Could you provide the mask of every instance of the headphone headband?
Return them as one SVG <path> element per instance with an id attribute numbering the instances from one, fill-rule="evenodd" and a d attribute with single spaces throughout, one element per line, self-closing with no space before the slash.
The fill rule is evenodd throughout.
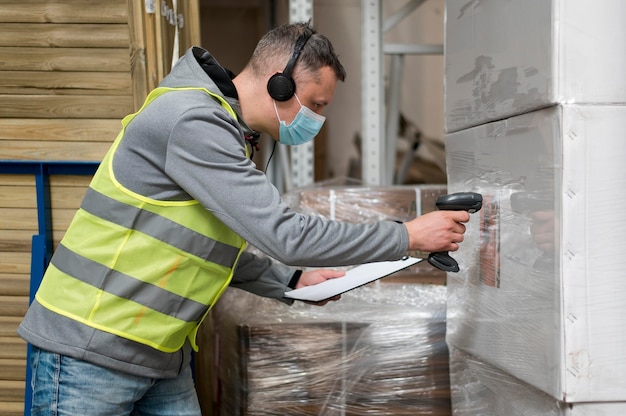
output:
<path id="1" fill-rule="evenodd" d="M 305 31 L 296 41 L 292 55 L 285 68 L 283 71 L 283 74 L 288 77 L 291 77 L 293 69 L 302 50 L 306 43 L 312 35 L 312 34 Z"/>

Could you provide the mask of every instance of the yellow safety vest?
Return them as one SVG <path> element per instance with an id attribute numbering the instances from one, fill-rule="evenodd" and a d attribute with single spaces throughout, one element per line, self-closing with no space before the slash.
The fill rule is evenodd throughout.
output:
<path id="1" fill-rule="evenodd" d="M 129 122 L 156 98 L 171 91 L 195 89 L 204 91 L 215 98 L 236 120 L 236 114 L 224 99 L 203 88 L 156 88 L 148 97 L 139 112 L 123 118 L 122 129 L 92 180 L 80 208 L 56 251 L 46 272 L 36 298 L 39 303 L 50 310 L 94 328 L 150 346 L 164 352 L 174 352 L 181 348 L 187 337 L 196 351 L 195 337 L 199 326 L 211 307 L 230 283 L 239 256 L 246 246 L 246 242 L 196 201 L 162 201 L 151 199 L 131 191 L 118 182 L 112 170 L 112 161 Z"/>

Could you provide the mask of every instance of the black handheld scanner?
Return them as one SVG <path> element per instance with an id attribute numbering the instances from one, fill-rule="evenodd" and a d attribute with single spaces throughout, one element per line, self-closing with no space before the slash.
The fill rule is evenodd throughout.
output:
<path id="1" fill-rule="evenodd" d="M 479 211 L 482 207 L 483 198 L 481 194 L 472 192 L 460 192 L 441 196 L 436 200 L 436 205 L 439 210 L 450 210 L 459 211 L 463 210 L 472 213 Z M 428 262 L 439 269 L 448 272 L 458 272 L 459 268 L 458 263 L 446 252 L 436 252 L 428 254 Z"/>

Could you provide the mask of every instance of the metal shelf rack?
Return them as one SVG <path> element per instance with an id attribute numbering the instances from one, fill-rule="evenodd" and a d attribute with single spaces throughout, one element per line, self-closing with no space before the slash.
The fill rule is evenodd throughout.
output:
<path id="1" fill-rule="evenodd" d="M 362 169 L 363 183 L 369 185 L 389 185 L 393 183 L 393 171 L 395 164 L 396 140 L 400 107 L 402 73 L 405 55 L 443 55 L 443 45 L 383 44 L 383 35 L 422 4 L 426 0 L 410 0 L 392 16 L 383 21 L 382 0 L 361 0 L 361 68 L 362 120 L 361 125 L 362 147 Z M 288 179 L 290 180 L 288 188 L 310 185 L 314 180 L 314 152 L 312 142 L 291 149 Z M 313 14 L 313 0 L 290 0 L 290 22 L 310 20 Z M 391 55 L 389 94 L 388 105 L 385 105 L 384 78 L 384 55 Z"/>

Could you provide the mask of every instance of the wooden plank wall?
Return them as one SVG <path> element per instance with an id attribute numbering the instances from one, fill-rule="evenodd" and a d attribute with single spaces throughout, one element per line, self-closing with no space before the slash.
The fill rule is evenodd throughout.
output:
<path id="1" fill-rule="evenodd" d="M 119 131 L 121 118 L 139 108 L 148 93 L 169 72 L 174 41 L 171 12 L 175 9 L 179 26 L 179 51 L 182 55 L 188 47 L 200 43 L 199 1 L 195 0 L 178 1 L 178 9 L 172 0 L 0 0 L 0 160 L 35 160 L 100 161 Z M 0 416 L 23 415 L 26 345 L 16 334 L 16 328 L 27 310 L 30 282 L 31 239 L 38 231 L 35 179 L 32 175 L 0 174 Z M 61 239 L 81 201 L 90 177 L 57 175 L 50 178 L 53 238 L 55 247 Z"/>
<path id="2" fill-rule="evenodd" d="M 71 160 L 100 161 L 119 130 L 121 118 L 135 109 L 131 65 L 131 32 L 129 28 L 129 0 L 64 0 L 56 1 L 34 0 L 0 0 L 0 159 L 19 160 Z M 37 232 L 37 210 L 34 175 L 0 175 L 0 415 L 23 415 L 26 345 L 16 334 L 16 328 L 28 307 L 31 239 Z M 52 176 L 51 183 L 53 238 L 58 243 L 80 203 L 89 178 L 77 176 Z"/>

